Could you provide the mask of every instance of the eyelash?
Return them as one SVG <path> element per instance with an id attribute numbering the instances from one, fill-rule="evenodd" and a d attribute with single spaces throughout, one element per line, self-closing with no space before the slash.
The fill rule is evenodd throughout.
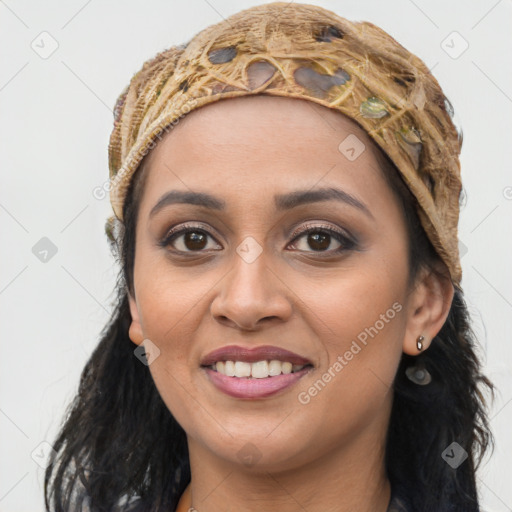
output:
<path id="1" fill-rule="evenodd" d="M 296 230 L 291 234 L 292 242 L 310 233 L 314 233 L 318 232 L 330 235 L 342 245 L 338 249 L 325 251 L 305 251 L 312 252 L 319 255 L 326 254 L 337 254 L 354 249 L 356 246 L 356 241 L 342 232 L 334 229 L 326 225 L 316 225 L 308 224 Z M 180 236 L 189 232 L 197 232 L 202 233 L 214 238 L 208 231 L 197 225 L 191 224 L 182 224 L 178 230 L 176 227 L 168 231 L 163 239 L 159 242 L 159 246 L 166 248 L 176 239 Z M 191 254 L 205 252 L 204 250 L 192 251 L 184 251 L 174 250 L 174 252 Z"/>

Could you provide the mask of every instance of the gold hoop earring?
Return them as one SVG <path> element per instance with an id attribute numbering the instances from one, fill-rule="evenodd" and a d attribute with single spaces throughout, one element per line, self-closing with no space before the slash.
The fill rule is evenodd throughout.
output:
<path id="1" fill-rule="evenodd" d="M 422 343 L 424 340 L 425 339 L 424 336 L 420 335 L 417 339 L 416 344 L 417 344 L 417 348 L 420 352 L 423 348 L 423 343 Z"/>

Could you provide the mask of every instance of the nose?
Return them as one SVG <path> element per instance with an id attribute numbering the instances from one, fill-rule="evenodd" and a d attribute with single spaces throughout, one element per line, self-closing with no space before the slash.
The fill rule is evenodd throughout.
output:
<path id="1" fill-rule="evenodd" d="M 218 293 L 212 301 L 210 308 L 212 316 L 219 322 L 231 327 L 249 331 L 258 330 L 263 324 L 285 322 L 292 315 L 292 304 L 290 298 L 290 289 L 282 279 L 268 266 L 263 253 L 256 260 L 249 263 L 237 255 L 233 256 L 235 260 L 233 267 L 220 282 Z"/>

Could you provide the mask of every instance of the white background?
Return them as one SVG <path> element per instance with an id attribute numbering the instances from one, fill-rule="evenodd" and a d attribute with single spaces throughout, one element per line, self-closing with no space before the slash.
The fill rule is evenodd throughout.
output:
<path id="1" fill-rule="evenodd" d="M 196 32 L 242 9 L 265 2 L 216 0 L 160 1 L 28 1 L 0 0 L 0 221 L 2 237 L 0 275 L 1 340 L 0 377 L 0 512 L 43 512 L 43 471 L 30 456 L 42 441 L 53 442 L 66 407 L 76 391 L 81 370 L 99 338 L 99 332 L 107 320 L 117 271 L 104 236 L 104 221 L 111 212 L 108 196 L 97 200 L 92 191 L 108 181 L 107 146 L 113 123 L 112 109 L 120 92 L 143 62 L 165 48 L 188 41 Z M 459 238 L 467 249 L 462 258 L 464 288 L 484 355 L 485 371 L 500 389 L 490 415 L 497 448 L 477 476 L 485 512 L 512 511 L 511 460 L 512 382 L 512 279 L 511 252 L 512 174 L 510 170 L 512 139 L 511 1 L 373 0 L 313 1 L 353 21 L 368 20 L 380 26 L 428 64 L 454 106 L 457 125 L 463 127 L 464 141 L 461 159 L 467 202 L 461 213 Z M 46 30 L 58 44 L 57 50 L 45 60 L 32 49 Z M 31 250 L 42 237 L 50 238 L 58 252 L 44 264 Z M 450 44 L 452 54 L 460 53 L 465 40 L 470 47 L 455 59 L 442 48 Z"/>

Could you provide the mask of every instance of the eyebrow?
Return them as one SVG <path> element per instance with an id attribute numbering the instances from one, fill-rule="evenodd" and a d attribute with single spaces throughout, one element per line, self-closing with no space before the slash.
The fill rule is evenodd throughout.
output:
<path id="1" fill-rule="evenodd" d="M 333 200 L 347 204 L 358 209 L 373 219 L 374 218 L 367 206 L 350 194 L 340 189 L 330 187 L 311 190 L 297 190 L 290 193 L 282 194 L 274 196 L 276 209 L 279 211 L 291 209 L 306 204 Z M 225 210 L 226 206 L 225 201 L 215 196 L 205 193 L 173 190 L 164 194 L 158 201 L 151 210 L 149 216 L 151 218 L 159 211 L 165 207 L 172 204 L 189 204 L 196 205 L 215 210 Z"/>

